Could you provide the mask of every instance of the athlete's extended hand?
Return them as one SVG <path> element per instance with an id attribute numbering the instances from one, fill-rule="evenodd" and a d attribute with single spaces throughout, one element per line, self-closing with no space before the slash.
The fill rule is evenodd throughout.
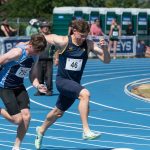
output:
<path id="1" fill-rule="evenodd" d="M 46 93 L 47 91 L 47 87 L 43 84 L 39 84 L 37 87 L 38 91 L 40 91 L 42 93 Z"/>
<path id="2" fill-rule="evenodd" d="M 104 39 L 100 39 L 99 42 L 100 45 L 105 45 L 105 40 Z"/>
<path id="3" fill-rule="evenodd" d="M 108 45 L 107 45 L 105 40 L 104 39 L 100 39 L 99 43 L 102 49 L 104 50 L 108 50 Z"/>

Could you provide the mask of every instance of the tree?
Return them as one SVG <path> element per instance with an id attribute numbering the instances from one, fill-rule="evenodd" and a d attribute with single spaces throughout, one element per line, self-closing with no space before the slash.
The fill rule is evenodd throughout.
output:
<path id="1" fill-rule="evenodd" d="M 36 18 L 44 16 L 50 16 L 50 11 L 52 11 L 52 8 L 51 1 L 47 0 L 22 0 L 24 1 L 16 0 L 9 0 L 9 1 L 0 7 L 0 14 L 10 17 L 25 17 L 25 18 L 29 17 Z"/>
<path id="2" fill-rule="evenodd" d="M 150 5 L 149 0 L 21 0 L 7 0 L 8 1 L 2 4 L 1 2 L 0 13 L 1 17 L 3 16 L 12 17 L 31 18 L 42 18 L 40 17 L 49 18 L 52 14 L 53 8 L 55 7 L 72 6 L 79 7 L 83 6 L 96 7 L 109 7 L 107 8 L 116 7 L 132 8 L 131 7 L 137 8 L 141 7 L 142 8 L 150 7 Z M 5 1 L 7 1 L 6 0 L 2 0 Z"/>

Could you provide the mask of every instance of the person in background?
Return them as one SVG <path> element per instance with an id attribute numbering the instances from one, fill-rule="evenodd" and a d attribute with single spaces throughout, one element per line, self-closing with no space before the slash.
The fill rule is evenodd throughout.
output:
<path id="1" fill-rule="evenodd" d="M 36 131 L 37 135 L 35 141 L 35 145 L 36 149 L 40 149 L 41 148 L 42 140 L 44 134 L 48 128 L 50 126 L 59 118 L 63 116 L 64 112 L 68 110 L 75 101 L 77 99 L 79 99 L 79 105 L 78 107 L 83 127 L 83 132 L 82 136 L 84 140 L 90 140 L 98 138 L 101 134 L 100 133 L 91 131 L 88 122 L 89 107 L 90 93 L 87 89 L 80 84 L 80 83 L 82 76 L 88 57 L 89 52 L 92 51 L 101 61 L 105 63 L 109 63 L 110 61 L 110 55 L 107 48 L 108 48 L 103 39 L 100 42 L 100 47 L 101 45 L 100 49 L 97 44 L 87 39 L 90 30 L 89 26 L 87 22 L 83 20 L 76 20 L 73 25 L 73 34 L 70 36 L 59 36 L 54 34 L 46 35 L 45 36 L 49 44 L 54 45 L 59 48 L 59 57 L 58 70 L 56 78 L 56 85 L 59 92 L 59 95 L 57 100 L 56 105 L 47 115 L 44 122 L 43 122 L 41 126 L 36 128 Z"/>
<path id="2" fill-rule="evenodd" d="M 29 24 L 26 28 L 25 36 L 26 35 L 27 36 L 31 36 L 31 35 L 39 33 L 39 21 L 36 19 L 31 19 L 29 22 Z"/>
<path id="3" fill-rule="evenodd" d="M 46 40 L 44 36 L 40 34 L 36 34 L 38 35 L 32 35 L 30 40 L 26 42 L 21 42 L 19 43 L 13 48 L 6 53 L 2 55 L 0 55 L 0 65 L 2 65 L 2 68 L 0 72 L 0 97 L 4 104 L 7 110 L 0 108 L 0 115 L 1 115 L 9 121 L 17 125 L 18 125 L 17 130 L 17 134 L 13 149 L 12 147 L 12 150 L 20 150 L 20 147 L 29 125 L 30 119 L 30 102 L 29 97 L 23 82 L 26 75 L 28 75 L 29 71 L 30 71 L 33 64 L 38 57 L 39 53 L 43 51 L 45 48 L 47 44 Z M 47 92 L 47 88 L 42 84 L 39 83 L 37 76 L 38 69 L 35 65 L 33 71 L 33 73 L 34 80 L 33 81 L 33 86 L 37 88 L 41 92 Z"/>
<path id="4" fill-rule="evenodd" d="M 91 25 L 90 30 L 90 35 L 95 36 L 104 36 L 104 32 L 103 34 L 101 27 L 100 26 L 100 20 L 99 19 L 95 19 L 93 24 Z"/>
<path id="5" fill-rule="evenodd" d="M 147 46 L 146 44 L 145 48 L 145 52 L 144 56 L 148 58 L 150 58 L 150 46 Z"/>
<path id="6" fill-rule="evenodd" d="M 71 22 L 69 24 L 68 31 L 68 35 L 72 35 L 73 33 L 73 24 L 76 19 L 75 15 L 74 17 L 73 15 Z"/>
<path id="7" fill-rule="evenodd" d="M 116 59 L 116 54 L 117 46 L 119 39 L 119 38 L 121 35 L 121 28 L 119 24 L 118 25 L 117 21 L 115 17 L 112 21 L 112 23 L 110 27 L 109 38 L 109 43 L 108 47 L 109 53 L 111 49 L 113 46 L 113 59 Z"/>
<path id="8" fill-rule="evenodd" d="M 126 32 L 127 37 L 128 36 L 132 36 L 135 35 L 132 24 L 129 24 L 127 27 Z"/>
<path id="9" fill-rule="evenodd" d="M 55 49 L 55 46 L 48 44 L 47 45 L 47 46 L 44 51 L 40 54 L 39 59 L 37 63 L 38 69 L 39 69 L 38 76 L 38 77 L 40 84 L 46 84 L 48 90 L 47 93 L 42 93 L 39 91 L 38 91 L 33 95 L 37 96 L 42 95 L 51 96 L 53 93 L 53 57 Z M 50 33 L 50 25 L 47 21 L 43 21 L 42 23 L 41 21 L 40 28 L 40 33 L 44 34 L 45 35 L 51 34 Z"/>
<path id="10" fill-rule="evenodd" d="M 9 25 L 7 18 L 4 18 L 2 21 L 2 23 L 0 27 L 0 36 L 5 37 L 15 36 L 17 31 L 17 29 L 15 29 Z"/>
<path id="11" fill-rule="evenodd" d="M 142 40 L 138 40 L 136 50 L 136 56 L 137 58 L 141 58 L 145 57 L 146 46 L 144 41 Z"/>

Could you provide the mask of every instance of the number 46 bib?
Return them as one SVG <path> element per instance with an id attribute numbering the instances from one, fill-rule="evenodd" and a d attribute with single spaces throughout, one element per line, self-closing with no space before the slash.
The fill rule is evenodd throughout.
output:
<path id="1" fill-rule="evenodd" d="M 77 59 L 67 58 L 66 63 L 65 69 L 67 70 L 76 71 L 80 71 L 81 69 L 83 60 L 81 59 Z"/>

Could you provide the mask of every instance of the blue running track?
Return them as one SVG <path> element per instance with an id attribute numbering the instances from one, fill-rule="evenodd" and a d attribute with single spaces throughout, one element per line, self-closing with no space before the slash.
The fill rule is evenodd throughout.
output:
<path id="1" fill-rule="evenodd" d="M 150 59 L 135 59 L 122 59 L 112 60 L 110 64 L 106 65 L 96 59 L 88 61 L 86 66 L 82 80 L 82 84 L 90 91 L 91 95 L 90 107 L 89 122 L 91 129 L 96 131 L 100 131 L 102 134 L 101 138 L 91 141 L 86 141 L 82 140 L 82 126 L 78 110 L 78 100 L 74 103 L 72 107 L 66 112 L 64 116 L 60 119 L 52 126 L 48 129 L 43 140 L 42 150 L 110 150 L 114 148 L 123 148 L 137 150 L 150 150 L 150 103 L 142 100 L 136 99 L 125 94 L 124 89 L 125 85 L 131 82 L 145 78 L 149 78 L 150 74 Z M 35 135 L 36 137 L 35 130 L 36 126 L 41 125 L 46 115 L 55 105 L 57 99 L 58 93 L 54 84 L 54 96 L 34 96 L 36 89 L 32 87 L 30 83 L 28 78 L 25 79 L 25 84 L 30 96 L 31 102 L 31 113 L 32 117 L 29 129 L 22 144 L 22 150 L 35 150 L 34 143 Z M 16 126 L 10 123 L 4 119 L 0 116 L 0 150 L 11 150 L 15 139 L 16 133 Z M 54 81 L 55 83 L 55 78 L 57 67 L 54 67 Z M 1 101 L 0 102 L 0 107 L 4 107 Z"/>

